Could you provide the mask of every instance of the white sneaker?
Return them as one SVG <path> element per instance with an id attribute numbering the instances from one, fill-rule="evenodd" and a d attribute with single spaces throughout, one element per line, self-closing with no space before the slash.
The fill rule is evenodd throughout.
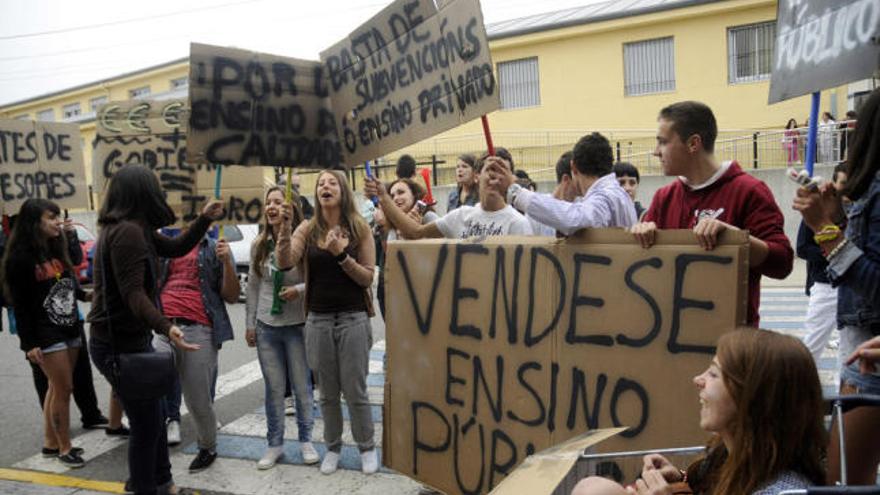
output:
<path id="1" fill-rule="evenodd" d="M 314 446 L 311 442 L 305 442 L 301 444 L 301 450 L 303 457 L 304 464 L 309 465 L 315 464 L 320 461 L 320 457 Z"/>
<path id="2" fill-rule="evenodd" d="M 325 455 L 320 467 L 321 473 L 328 475 L 333 473 L 337 470 L 340 457 L 340 454 L 332 451 L 328 451 Z"/>
<path id="3" fill-rule="evenodd" d="M 286 397 L 284 402 L 285 406 L 284 411 L 286 416 L 295 416 L 294 400 L 292 396 L 290 397 Z"/>
<path id="4" fill-rule="evenodd" d="M 283 446 L 279 446 L 275 447 L 268 447 L 262 458 L 258 462 L 256 467 L 260 470 L 266 470 L 271 468 L 275 466 L 278 460 L 283 454 Z"/>
<path id="5" fill-rule="evenodd" d="M 167 442 L 168 446 L 175 446 L 180 444 L 181 442 L 180 425 L 179 421 L 172 420 L 168 422 L 166 429 L 167 437 Z"/>
<path id="6" fill-rule="evenodd" d="M 372 449 L 361 453 L 362 469 L 363 474 L 372 474 L 378 471 L 378 459 L 376 450 Z"/>

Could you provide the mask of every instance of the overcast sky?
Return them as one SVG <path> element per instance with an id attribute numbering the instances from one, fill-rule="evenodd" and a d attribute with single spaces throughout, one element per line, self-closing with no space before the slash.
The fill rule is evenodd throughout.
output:
<path id="1" fill-rule="evenodd" d="M 319 52 L 341 39 L 392 1 L 385 0 L 153 0 L 149 2 L 125 0 L 4 0 L 0 17 L 0 105 L 36 96 L 188 56 L 190 42 L 230 46 L 294 57 L 317 60 Z M 504 20 L 595 3 L 604 0 L 481 0 L 486 24 Z"/>

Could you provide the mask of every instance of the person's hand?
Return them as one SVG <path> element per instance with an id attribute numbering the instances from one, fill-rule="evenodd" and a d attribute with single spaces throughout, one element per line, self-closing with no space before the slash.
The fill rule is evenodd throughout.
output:
<path id="1" fill-rule="evenodd" d="M 656 470 L 642 471 L 642 477 L 635 482 L 634 486 L 630 486 L 626 487 L 627 493 L 643 495 L 671 495 L 673 492 L 672 488 L 660 472 Z"/>
<path id="2" fill-rule="evenodd" d="M 189 343 L 184 340 L 184 335 L 181 329 L 175 325 L 170 328 L 169 332 L 168 337 L 174 344 L 178 349 L 189 352 L 198 350 L 202 347 L 197 344 L 193 344 Z"/>
<path id="3" fill-rule="evenodd" d="M 417 224 L 421 224 L 422 220 L 422 216 L 418 211 L 418 209 L 414 207 L 408 212 L 407 216 L 411 219 Z"/>
<path id="4" fill-rule="evenodd" d="M 366 177 L 364 181 L 364 193 L 365 197 L 370 198 L 376 197 L 380 198 L 386 195 L 387 191 L 383 183 L 377 179 L 369 177 Z"/>
<path id="5" fill-rule="evenodd" d="M 294 301 L 300 297 L 300 291 L 298 287 L 294 286 L 283 286 L 279 292 L 279 297 L 285 301 Z"/>
<path id="6" fill-rule="evenodd" d="M 347 245 L 347 234 L 337 227 L 330 230 L 327 234 L 325 241 L 325 249 L 335 256 L 339 256 Z"/>
<path id="7" fill-rule="evenodd" d="M 43 363 L 43 354 L 41 348 L 37 347 L 34 347 L 26 353 L 26 356 L 29 361 L 35 364 L 39 365 Z"/>
<path id="8" fill-rule="evenodd" d="M 507 190 L 511 184 L 516 183 L 516 177 L 512 171 L 509 163 L 501 157 L 495 156 L 489 156 L 484 161 L 484 166 L 483 173 L 488 173 L 488 182 L 489 186 L 493 187 L 502 194 L 506 194 Z"/>
<path id="9" fill-rule="evenodd" d="M 706 250 L 713 250 L 717 246 L 718 236 L 725 230 L 740 230 L 733 226 L 716 219 L 710 218 L 701 218 L 698 222 L 693 231 L 700 246 Z"/>
<path id="10" fill-rule="evenodd" d="M 654 222 L 644 222 L 642 223 L 638 223 L 632 226 L 628 231 L 633 234 L 636 239 L 644 249 L 650 248 L 655 243 L 657 227 Z"/>
<path id="11" fill-rule="evenodd" d="M 219 260 L 223 263 L 227 263 L 231 258 L 231 249 L 228 242 L 224 239 L 220 239 L 217 243 L 216 248 L 216 255 Z"/>
<path id="12" fill-rule="evenodd" d="M 248 347 L 256 347 L 256 332 L 254 328 L 246 328 L 245 339 Z"/>
<path id="13" fill-rule="evenodd" d="M 682 480 L 681 472 L 666 458 L 659 454 L 648 454 L 643 457 L 643 472 L 653 470 L 660 472 L 666 481 L 671 483 L 678 482 Z"/>
<path id="14" fill-rule="evenodd" d="M 65 218 L 62 223 L 62 227 L 63 231 L 68 233 L 73 232 L 75 232 L 76 228 L 74 223 L 72 219 L 68 218 Z"/>
<path id="15" fill-rule="evenodd" d="M 857 360 L 859 361 L 859 366 L 861 374 L 867 374 L 875 372 L 877 363 L 880 362 L 880 336 L 876 336 L 858 346 L 855 350 L 846 360 L 846 365 L 850 365 Z"/>
<path id="16" fill-rule="evenodd" d="M 793 201 L 793 208 L 801 213 L 805 223 L 812 231 L 817 232 L 824 226 L 833 223 L 835 218 L 842 218 L 842 213 L 841 198 L 837 195 L 833 184 L 826 182 L 819 186 L 818 190 L 814 192 L 808 190 L 804 188 L 799 188 L 796 192 L 796 196 Z"/>
<path id="17" fill-rule="evenodd" d="M 222 219 L 225 213 L 223 203 L 218 199 L 212 199 L 203 207 L 202 214 L 203 215 L 214 221 Z"/>

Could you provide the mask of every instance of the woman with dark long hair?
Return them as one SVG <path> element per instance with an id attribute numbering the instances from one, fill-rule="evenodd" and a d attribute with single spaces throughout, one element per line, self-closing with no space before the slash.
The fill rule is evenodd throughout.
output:
<path id="1" fill-rule="evenodd" d="M 94 275 L 95 285 L 93 305 L 88 318 L 90 323 L 90 349 L 95 366 L 117 389 L 124 390 L 126 383 L 116 383 L 113 371 L 114 353 L 152 352 L 152 332 L 166 335 L 176 347 L 185 351 L 199 349 L 183 340 L 183 331 L 162 315 L 155 302 L 158 297 L 158 257 L 174 258 L 186 255 L 202 239 L 212 221 L 222 217 L 223 207 L 219 201 L 211 201 L 203 209 L 200 215 L 183 234 L 174 238 L 165 237 L 157 230 L 175 223 L 175 215 L 167 203 L 158 180 L 152 171 L 141 165 L 125 165 L 113 176 L 97 220 L 101 229 L 96 249 Z M 177 492 L 172 479 L 160 399 L 134 400 L 120 393 L 120 398 L 130 423 L 128 458 L 131 489 L 137 494 L 172 494 Z"/>
<path id="2" fill-rule="evenodd" d="M 472 206 L 476 205 L 479 201 L 479 191 L 478 176 L 475 156 L 470 154 L 463 154 L 458 157 L 456 161 L 456 187 L 449 192 L 447 211 L 451 211 L 463 205 Z"/>
<path id="3" fill-rule="evenodd" d="M 823 484 L 824 476 L 821 460 L 826 437 L 823 421 L 822 392 L 818 374 L 810 353 L 799 339 L 767 330 L 742 328 L 723 335 L 719 340 L 716 354 L 707 370 L 694 378 L 700 401 L 700 428 L 714 434 L 708 446 L 707 455 L 690 466 L 686 471 L 680 470 L 659 454 L 645 455 L 641 479 L 627 489 L 607 479 L 594 477 L 583 480 L 575 488 L 571 495 L 620 494 L 632 493 L 647 494 L 673 493 L 671 483 L 685 482 L 694 494 L 737 495 L 773 495 L 785 490 Z"/>
<path id="4" fill-rule="evenodd" d="M 791 166 L 799 162 L 799 133 L 797 123 L 795 119 L 791 118 L 787 123 L 782 138 L 783 148 L 786 153 L 787 164 Z"/>
<path id="5" fill-rule="evenodd" d="M 276 250 L 278 264 L 282 269 L 303 263 L 306 282 L 305 306 L 306 312 L 306 351 L 310 368 L 315 372 L 321 395 L 320 404 L 325 425 L 324 436 L 328 451 L 321 465 L 321 473 L 330 474 L 337 470 L 341 450 L 343 421 L 340 396 L 344 394 L 350 415 L 352 434 L 361 453 L 362 471 L 370 475 L 378 470 L 378 459 L 375 447 L 373 423 L 366 382 L 372 338 L 370 316 L 372 301 L 369 289 L 373 281 L 375 260 L 375 245 L 368 224 L 357 212 L 352 192 L 343 173 L 337 170 L 326 170 L 319 173 L 316 185 L 315 214 L 311 221 L 301 223 L 291 235 L 290 221 L 284 221 Z M 286 203 L 283 208 L 285 219 L 292 218 L 292 207 Z"/>
<path id="6" fill-rule="evenodd" d="M 827 274 L 831 285 L 838 288 L 837 323 L 841 335 L 839 353 L 845 362 L 840 372 L 841 394 L 880 394 L 880 369 L 874 361 L 863 359 L 861 355 L 880 333 L 880 89 L 876 89 L 868 98 L 860 111 L 853 142 L 848 153 L 847 183 L 838 194 L 831 183 L 824 184 L 816 193 L 803 188 L 798 190 L 792 207 L 802 213 L 804 222 L 815 234 L 814 239 L 822 250 L 828 263 Z M 860 407 L 844 413 L 849 484 L 874 484 L 880 458 L 880 407 Z M 829 445 L 829 483 L 839 481 L 839 442 L 833 439 Z M 844 212 L 842 198 L 848 198 L 851 202 Z M 845 233 L 839 226 L 844 215 L 846 219 Z"/>
<path id="7" fill-rule="evenodd" d="M 257 464 L 258 469 L 270 469 L 283 454 L 285 423 L 285 391 L 288 380 L 296 407 L 296 420 L 301 451 L 305 465 L 317 463 L 320 458 L 311 441 L 313 422 L 313 402 L 310 373 L 307 363 L 304 331 L 305 319 L 303 304 L 305 285 L 301 267 L 295 266 L 288 270 L 280 270 L 275 259 L 275 247 L 282 228 L 281 223 L 286 220 L 290 224 L 288 232 L 304 220 L 299 194 L 292 192 L 292 216 L 284 220 L 281 208 L 285 198 L 281 187 L 270 187 L 266 194 L 260 233 L 252 245 L 247 294 L 246 319 L 246 342 L 251 347 L 256 347 L 264 382 L 268 448 Z"/>
<path id="8" fill-rule="evenodd" d="M 79 318 L 76 300 L 77 292 L 83 293 L 77 284 L 69 253 L 71 248 L 80 249 L 74 234 L 71 240 L 76 246 L 70 246 L 62 225 L 59 205 L 47 200 L 32 198 L 23 203 L 3 257 L 2 278 L 6 298 L 12 303 L 22 350 L 26 352 L 27 359 L 38 366 L 48 379 L 48 388 L 43 405 L 44 427 L 44 454 L 57 453 L 58 460 L 70 468 L 83 467 L 82 450 L 71 446 L 69 428 L 69 413 L 73 382 L 73 371 L 82 342 L 80 338 L 82 323 Z"/>

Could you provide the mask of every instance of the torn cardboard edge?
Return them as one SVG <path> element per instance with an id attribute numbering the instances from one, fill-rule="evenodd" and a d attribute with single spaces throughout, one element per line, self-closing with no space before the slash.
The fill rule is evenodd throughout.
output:
<path id="1" fill-rule="evenodd" d="M 592 430 L 527 457 L 517 468 L 496 486 L 490 493 L 494 495 L 509 495 L 526 493 L 534 495 L 548 494 L 552 493 L 574 466 L 585 450 L 594 446 L 626 430 L 625 427 Z"/>

